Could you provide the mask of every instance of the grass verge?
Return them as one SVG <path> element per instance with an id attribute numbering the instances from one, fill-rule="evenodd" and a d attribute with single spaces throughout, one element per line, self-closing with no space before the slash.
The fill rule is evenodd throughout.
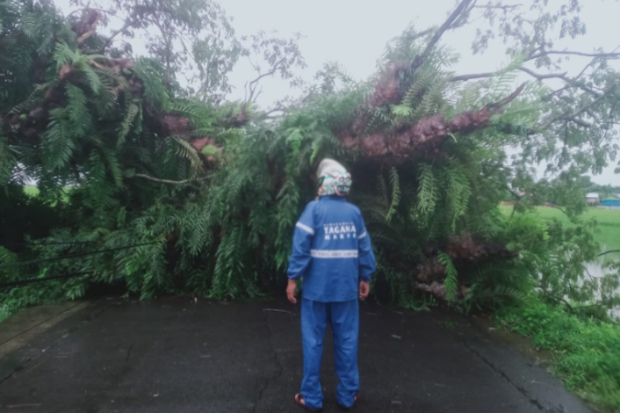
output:
<path id="1" fill-rule="evenodd" d="M 592 319 L 584 319 L 568 313 L 564 309 L 540 303 L 523 308 L 505 308 L 496 313 L 496 320 L 501 327 L 532 338 L 532 344 L 537 348 L 548 350 L 554 355 L 552 372 L 563 380 L 568 389 L 607 413 L 620 413 L 620 326 L 609 323 L 602 323 Z"/>

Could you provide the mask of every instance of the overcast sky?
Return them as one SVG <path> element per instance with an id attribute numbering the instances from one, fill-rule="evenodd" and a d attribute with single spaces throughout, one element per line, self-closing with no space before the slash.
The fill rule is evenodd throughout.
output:
<path id="1" fill-rule="evenodd" d="M 363 80 L 373 73 L 387 41 L 397 36 L 412 22 L 419 29 L 441 24 L 455 4 L 455 0 L 250 0 L 219 0 L 228 15 L 234 17 L 233 24 L 239 35 L 253 34 L 260 30 L 268 31 L 277 30 L 281 36 L 290 36 L 297 32 L 305 36 L 299 45 L 309 67 L 300 73 L 305 80 L 312 81 L 314 74 L 328 61 L 338 61 L 350 76 Z M 620 3 L 614 0 L 582 0 L 583 7 L 582 20 L 587 24 L 587 34 L 570 44 L 556 43 L 555 48 L 591 52 L 596 46 L 610 52 L 620 45 L 618 18 L 620 14 Z M 455 68 L 456 73 L 487 72 L 501 67 L 507 61 L 502 44 L 496 44 L 483 55 L 472 56 L 471 45 L 475 32 L 475 24 L 470 27 L 446 34 L 442 40 L 463 56 Z M 263 107 L 293 92 L 285 81 L 269 80 L 264 83 L 263 93 L 258 100 Z M 248 63 L 243 61 L 232 74 L 232 84 L 237 86 L 230 98 L 243 99 L 243 84 L 256 76 Z M 594 177 L 594 181 L 599 183 L 620 185 L 620 175 L 613 175 L 614 165 L 608 168 L 602 175 Z M 577 71 L 581 70 L 584 60 L 574 59 L 566 69 Z M 69 10 L 68 0 L 57 0 L 63 11 Z M 566 0 L 549 0 L 551 4 Z M 478 25 L 485 24 L 480 19 Z"/>

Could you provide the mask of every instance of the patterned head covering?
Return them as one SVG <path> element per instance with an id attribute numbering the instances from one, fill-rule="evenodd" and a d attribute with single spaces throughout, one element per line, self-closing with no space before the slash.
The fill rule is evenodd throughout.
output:
<path id="1" fill-rule="evenodd" d="M 317 172 L 317 177 L 319 181 L 319 187 L 318 192 L 319 196 L 327 196 L 331 195 L 346 196 L 350 189 L 352 182 L 350 174 L 347 171 L 341 164 L 331 159 L 323 159 L 319 165 Z"/>

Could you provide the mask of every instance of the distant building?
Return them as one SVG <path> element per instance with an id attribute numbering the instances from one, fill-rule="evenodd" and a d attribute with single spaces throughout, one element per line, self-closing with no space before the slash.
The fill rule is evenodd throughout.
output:
<path id="1" fill-rule="evenodd" d="M 600 204 L 600 198 L 598 193 L 589 193 L 587 194 L 586 195 L 586 200 L 588 205 L 591 206 L 596 206 Z"/>
<path id="2" fill-rule="evenodd" d="M 620 209 L 620 200 L 614 200 L 609 199 L 601 201 L 601 207 L 605 208 L 606 209 Z"/>

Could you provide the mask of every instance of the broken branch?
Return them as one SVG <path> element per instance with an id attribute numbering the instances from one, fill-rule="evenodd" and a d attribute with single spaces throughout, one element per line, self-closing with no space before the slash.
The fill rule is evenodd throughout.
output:
<path id="1" fill-rule="evenodd" d="M 410 69 L 412 73 L 416 71 L 428 58 L 430 54 L 444 33 L 451 28 L 455 21 L 465 13 L 473 1 L 474 0 L 462 0 L 460 4 L 456 8 L 448 18 L 440 27 L 430 40 L 423 53 L 416 56 L 411 64 Z"/>
<path id="2" fill-rule="evenodd" d="M 340 139 L 345 147 L 352 147 L 358 145 L 364 155 L 369 157 L 392 156 L 407 158 L 420 146 L 431 143 L 436 146 L 446 138 L 456 133 L 465 134 L 488 127 L 492 116 L 501 112 L 503 107 L 516 98 L 523 90 L 527 83 L 523 83 L 512 93 L 500 101 L 485 105 L 481 110 L 464 112 L 447 121 L 441 114 L 422 119 L 414 125 L 402 125 L 392 133 L 386 134 L 379 133 L 352 140 L 351 136 L 341 135 Z"/>

